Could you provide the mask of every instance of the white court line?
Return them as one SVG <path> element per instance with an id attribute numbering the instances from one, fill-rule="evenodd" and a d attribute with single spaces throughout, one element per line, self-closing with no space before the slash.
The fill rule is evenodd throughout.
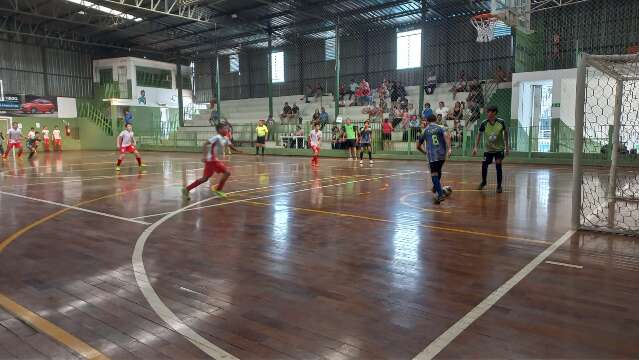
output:
<path id="1" fill-rule="evenodd" d="M 150 223 L 138 220 L 122 217 L 110 214 L 92 210 L 87 209 L 75 206 L 65 204 L 42 199 L 22 195 L 1 191 L 0 190 L 0 194 L 10 196 L 21 198 L 44 203 L 61 207 L 68 208 L 79 211 L 93 214 L 120 220 L 125 221 L 136 223 L 144 225 L 150 225 Z"/>
<path id="2" fill-rule="evenodd" d="M 171 212 L 150 225 L 137 239 L 132 257 L 132 263 L 136 282 L 142 293 L 151 307 L 159 317 L 176 331 L 205 353 L 215 359 L 238 359 L 212 343 L 200 335 L 183 322 L 164 304 L 155 291 L 147 274 L 143 261 L 143 253 L 144 247 L 149 237 L 155 229 L 174 216 L 184 211 L 214 199 L 218 197 L 211 197 L 186 206 Z M 250 201 L 278 196 L 287 195 L 322 188 L 338 186 L 365 181 L 372 181 L 377 179 L 414 174 L 419 172 L 407 172 L 380 177 L 361 180 L 355 180 L 346 182 L 315 187 L 276 194 L 265 195 L 242 200 L 227 202 L 216 204 L 218 206 L 222 206 L 240 202 Z"/>
<path id="3" fill-rule="evenodd" d="M 583 269 L 583 266 L 579 265 L 565 263 L 561 262 L 549 261 L 545 261 L 545 263 L 553 265 L 568 267 L 570 268 Z"/>
<path id="4" fill-rule="evenodd" d="M 577 231 L 572 230 L 568 231 L 525 266 L 518 272 L 476 306 L 462 318 L 432 342 L 421 352 L 413 360 L 428 360 L 432 359 L 437 355 L 474 322 L 484 314 L 514 287 L 535 269 L 540 264 L 569 239 Z"/>

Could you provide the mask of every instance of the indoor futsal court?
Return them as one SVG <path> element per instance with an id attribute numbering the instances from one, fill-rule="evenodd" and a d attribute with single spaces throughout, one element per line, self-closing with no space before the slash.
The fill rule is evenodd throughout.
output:
<path id="1" fill-rule="evenodd" d="M 637 0 L 0 0 L 0 360 L 150 360 L 545 359 L 639 359 L 639 12 Z"/>

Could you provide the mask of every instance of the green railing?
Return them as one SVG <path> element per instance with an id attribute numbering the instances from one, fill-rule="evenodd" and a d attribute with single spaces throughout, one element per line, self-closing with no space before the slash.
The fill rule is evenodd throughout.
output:
<path id="1" fill-rule="evenodd" d="M 108 136 L 113 136 L 113 132 L 114 134 L 112 121 L 106 116 L 108 104 L 102 102 L 86 100 L 80 100 L 79 98 L 77 103 L 78 109 L 78 113 L 79 117 L 88 118 L 101 128 Z"/>
<path id="2" fill-rule="evenodd" d="M 564 162 L 568 162 L 573 152 L 574 133 L 572 129 L 555 118 L 550 129 L 541 129 L 537 126 L 524 127 L 518 126 L 509 127 L 509 143 L 512 156 L 524 159 L 560 159 Z M 400 129 L 398 125 L 392 134 L 390 141 L 384 141 L 380 122 L 371 124 L 373 145 L 373 151 L 378 155 L 394 156 L 419 155 L 416 149 L 418 139 L 421 133 L 421 128 Z M 199 149 L 204 141 L 216 133 L 212 127 L 210 131 L 189 131 L 184 129 L 172 132 L 152 134 L 140 137 L 140 145 L 169 150 L 181 150 Z M 269 144 L 267 148 L 286 149 L 286 153 L 295 152 L 307 153 L 307 149 L 301 149 L 285 137 L 297 132 L 297 125 L 272 125 L 268 137 Z M 604 136 L 595 136 L 585 139 L 585 160 L 607 160 L 611 157 L 607 145 L 610 141 L 608 126 L 604 126 L 595 134 L 604 134 Z M 473 128 L 452 136 L 453 156 L 459 158 L 471 157 L 478 131 L 476 124 Z M 344 150 L 345 142 L 340 128 L 344 125 L 328 124 L 322 130 L 323 143 L 335 150 Z M 237 125 L 232 128 L 233 141 L 236 145 L 254 147 L 256 140 L 255 125 Z M 311 126 L 306 124 L 302 126 L 305 139 L 310 132 Z M 478 156 L 484 152 L 483 141 L 479 141 Z M 635 159 L 636 155 L 631 154 L 629 150 L 627 159 Z M 360 127 L 364 125 L 353 122 L 353 125 Z M 334 137 L 333 128 L 337 127 Z"/>

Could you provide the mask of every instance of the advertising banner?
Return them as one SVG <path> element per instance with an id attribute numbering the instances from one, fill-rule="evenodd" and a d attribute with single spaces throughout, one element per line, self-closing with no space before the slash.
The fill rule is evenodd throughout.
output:
<path id="1" fill-rule="evenodd" d="M 57 117 L 58 110 L 57 97 L 50 97 L 31 95 L 5 94 L 4 100 L 0 100 L 0 115 L 15 116 L 36 116 Z"/>

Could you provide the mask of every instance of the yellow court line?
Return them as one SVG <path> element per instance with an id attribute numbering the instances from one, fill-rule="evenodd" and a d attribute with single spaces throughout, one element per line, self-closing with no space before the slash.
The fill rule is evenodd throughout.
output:
<path id="1" fill-rule="evenodd" d="M 15 302 L 0 292 L 0 305 L 5 309 L 30 326 L 54 339 L 85 358 L 91 360 L 109 360 L 109 358 L 100 352 L 76 337 L 26 308 Z"/>
<path id="2" fill-rule="evenodd" d="M 418 224 L 418 226 L 435 230 L 446 232 L 462 233 L 465 234 L 495 238 L 520 241 L 546 245 L 552 243 L 548 241 L 524 238 L 505 235 L 481 232 L 469 230 L 422 224 Z M 327 211 L 315 209 L 301 208 L 282 205 L 276 205 L 295 210 L 305 212 L 309 212 L 333 216 L 354 218 L 373 221 L 395 224 L 398 224 L 398 222 L 386 219 L 353 214 L 347 213 Z M 270 206 L 273 204 L 255 201 L 241 201 L 245 203 L 262 206 Z"/>

